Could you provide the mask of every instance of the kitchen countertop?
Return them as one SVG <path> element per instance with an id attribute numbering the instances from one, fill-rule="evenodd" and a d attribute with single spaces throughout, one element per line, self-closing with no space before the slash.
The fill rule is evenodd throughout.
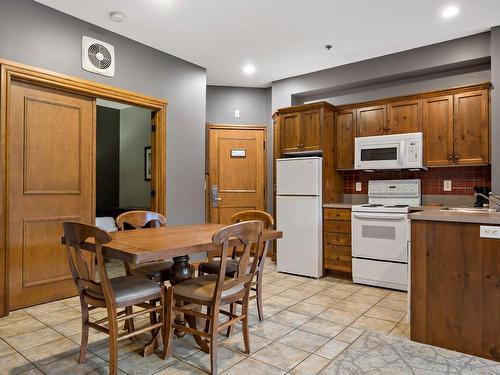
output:
<path id="1" fill-rule="evenodd" d="M 475 223 L 482 224 L 489 224 L 500 225 L 500 212 L 484 212 L 470 213 L 443 211 L 439 209 L 443 207 L 427 207 L 423 206 L 423 210 L 418 212 L 411 213 L 408 217 L 412 220 L 440 221 L 451 222 Z"/>
<path id="2" fill-rule="evenodd" d="M 347 209 L 351 209 L 352 207 L 353 206 L 357 204 L 351 203 L 325 203 L 324 205 L 323 203 L 323 208 L 330 208 Z"/>

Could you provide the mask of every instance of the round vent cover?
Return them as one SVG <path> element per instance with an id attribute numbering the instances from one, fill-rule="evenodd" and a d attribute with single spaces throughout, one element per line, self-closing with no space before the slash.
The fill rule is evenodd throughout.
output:
<path id="1" fill-rule="evenodd" d="M 107 69 L 111 65 L 112 61 L 111 54 L 107 48 L 100 44 L 94 43 L 89 46 L 87 52 L 88 57 L 90 61 L 96 68 L 103 69 Z"/>

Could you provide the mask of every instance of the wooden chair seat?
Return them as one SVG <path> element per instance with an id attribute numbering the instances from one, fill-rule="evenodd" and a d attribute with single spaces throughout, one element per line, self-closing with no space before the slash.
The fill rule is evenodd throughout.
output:
<path id="1" fill-rule="evenodd" d="M 199 269 L 200 273 L 211 274 L 218 274 L 220 266 L 220 260 L 215 260 L 200 264 Z M 238 260 L 228 259 L 226 266 L 226 273 L 225 271 L 226 276 L 233 277 L 237 271 L 238 267 Z"/>
<path id="2" fill-rule="evenodd" d="M 166 261 L 163 262 L 159 262 L 149 263 L 142 265 L 135 266 L 135 267 L 130 269 L 131 274 L 147 278 L 155 281 L 159 283 L 162 283 L 169 280 L 170 270 L 174 262 Z"/>
<path id="3" fill-rule="evenodd" d="M 198 277 L 184 281 L 176 286 L 174 290 L 174 296 L 185 300 L 196 299 L 196 300 L 210 302 L 213 298 L 218 276 L 217 274 L 213 275 L 207 275 Z M 236 297 L 240 297 L 245 288 L 243 283 L 240 283 L 229 289 L 222 291 L 221 296 L 222 301 L 230 300 Z M 227 276 L 226 280 L 232 279 Z"/>
<path id="4" fill-rule="evenodd" d="M 142 276 L 120 276 L 122 277 L 110 278 L 109 280 L 114 293 L 115 300 L 117 307 L 129 306 L 133 304 L 161 298 L 160 297 L 161 288 L 157 282 L 152 280 L 147 279 Z M 104 300 L 104 296 L 102 291 L 87 289 L 84 294 L 94 298 Z"/>

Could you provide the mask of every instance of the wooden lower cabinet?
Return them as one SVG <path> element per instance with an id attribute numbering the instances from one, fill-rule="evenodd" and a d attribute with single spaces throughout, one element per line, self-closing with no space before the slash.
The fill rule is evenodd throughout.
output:
<path id="1" fill-rule="evenodd" d="M 323 235 L 323 264 L 325 271 L 333 271 L 348 274 L 352 273 L 351 233 L 351 209 L 324 208 Z"/>
<path id="2" fill-rule="evenodd" d="M 411 277 L 411 340 L 446 348 L 482 357 L 500 361 L 500 240 L 480 238 L 480 224 L 412 220 Z"/>

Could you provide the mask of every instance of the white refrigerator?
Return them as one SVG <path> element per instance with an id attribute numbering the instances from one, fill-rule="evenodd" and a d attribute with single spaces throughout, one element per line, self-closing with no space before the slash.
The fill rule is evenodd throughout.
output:
<path id="1" fill-rule="evenodd" d="M 276 163 L 277 194 L 276 201 L 276 209 L 277 229 L 283 232 L 283 238 L 277 241 L 277 271 L 317 278 L 321 277 L 323 269 L 322 260 L 322 157 L 301 157 L 297 158 L 278 159 Z"/>

